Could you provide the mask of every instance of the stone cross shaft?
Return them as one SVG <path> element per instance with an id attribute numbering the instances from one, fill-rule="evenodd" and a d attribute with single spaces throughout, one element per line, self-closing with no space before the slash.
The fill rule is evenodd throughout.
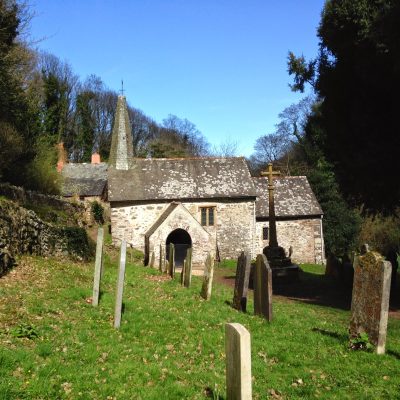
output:
<path id="1" fill-rule="evenodd" d="M 278 247 L 276 228 L 275 208 L 274 205 L 274 194 L 273 175 L 280 175 L 280 171 L 273 171 L 272 163 L 268 163 L 268 170 L 264 172 L 261 172 L 261 176 L 268 176 L 268 183 L 269 205 L 269 247 Z"/>

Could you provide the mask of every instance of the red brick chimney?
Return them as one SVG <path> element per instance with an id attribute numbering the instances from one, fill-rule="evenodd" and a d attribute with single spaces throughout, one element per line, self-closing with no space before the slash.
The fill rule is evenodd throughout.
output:
<path id="1" fill-rule="evenodd" d="M 93 153 L 91 157 L 91 164 L 99 164 L 101 162 L 100 158 L 100 154 L 96 152 L 97 153 Z"/>

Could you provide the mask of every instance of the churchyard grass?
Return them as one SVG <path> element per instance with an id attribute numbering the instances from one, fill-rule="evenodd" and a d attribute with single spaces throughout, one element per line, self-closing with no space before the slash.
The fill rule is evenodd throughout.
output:
<path id="1" fill-rule="evenodd" d="M 232 301 L 233 289 L 215 282 L 211 300 L 205 301 L 199 296 L 202 280 L 195 276 L 189 289 L 181 287 L 178 273 L 174 281 L 162 278 L 157 271 L 131 264 L 128 255 L 127 262 L 121 326 L 119 330 L 113 328 L 115 294 L 118 266 L 117 251 L 112 260 L 106 254 L 99 306 L 95 308 L 87 301 L 92 293 L 94 264 L 80 264 L 26 256 L 19 260 L 19 266 L 0 280 L 0 399 L 201 399 L 207 396 L 225 398 L 224 326 L 227 321 L 243 324 L 251 335 L 253 399 L 373 399 L 399 399 L 400 377 L 398 373 L 400 353 L 400 320 L 389 319 L 386 355 L 349 350 L 347 339 L 349 312 L 339 309 L 280 299 L 274 299 L 274 319 L 271 324 L 253 314 L 253 303 L 250 297 L 246 313 L 236 311 L 228 303 Z M 321 267 L 307 266 L 308 272 L 317 278 Z"/>

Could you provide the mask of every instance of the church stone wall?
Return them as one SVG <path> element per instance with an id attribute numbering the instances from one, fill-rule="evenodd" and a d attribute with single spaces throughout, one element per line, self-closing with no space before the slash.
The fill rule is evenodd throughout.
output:
<path id="1" fill-rule="evenodd" d="M 288 255 L 290 245 L 294 249 L 291 257 L 293 262 L 298 263 L 317 263 L 322 264 L 325 262 L 323 240 L 321 220 L 317 218 L 313 219 L 302 219 L 282 221 L 277 221 L 277 232 L 278 244 L 286 250 Z M 256 221 L 256 245 L 258 248 L 257 252 L 261 252 L 264 247 L 268 246 L 268 240 L 263 240 L 262 232 L 263 228 L 269 226 L 268 221 Z"/>
<path id="2" fill-rule="evenodd" d="M 160 246 L 163 246 L 163 254 L 166 255 L 166 239 L 171 232 L 177 229 L 183 229 L 188 232 L 191 238 L 193 251 L 192 254 L 192 264 L 194 269 L 203 269 L 208 253 L 215 254 L 215 239 L 188 213 L 187 209 L 179 206 L 159 227 L 151 236 L 149 240 L 149 257 L 153 251 L 155 258 L 155 267 L 159 267 L 160 255 Z"/>
<path id="3" fill-rule="evenodd" d="M 254 254 L 253 248 L 255 225 L 254 219 L 255 205 L 254 201 L 250 201 L 212 202 L 209 201 L 205 202 L 183 202 L 182 204 L 199 223 L 201 218 L 200 211 L 200 207 L 215 207 L 215 226 L 203 227 L 211 236 L 211 240 L 214 244 L 214 251 L 216 240 L 218 243 L 221 258 L 236 258 L 242 250 L 246 250 Z M 149 204 L 126 205 L 120 206 L 111 205 L 111 219 L 113 243 L 117 243 L 124 239 L 135 248 L 145 251 L 145 234 L 158 219 L 170 203 L 154 203 Z M 205 243 L 207 250 L 210 246 Z"/>
<path id="4" fill-rule="evenodd" d="M 217 219 L 217 232 L 216 232 L 220 258 L 222 259 L 229 258 L 237 258 L 241 251 L 248 251 L 255 258 L 255 253 L 253 248 L 255 229 L 255 202 L 251 201 L 233 202 L 219 204 Z"/>

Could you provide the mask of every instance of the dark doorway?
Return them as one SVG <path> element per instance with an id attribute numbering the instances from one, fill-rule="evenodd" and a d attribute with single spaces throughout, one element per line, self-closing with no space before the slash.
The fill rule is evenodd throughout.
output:
<path id="1" fill-rule="evenodd" d="M 175 248 L 175 266 L 179 267 L 183 266 L 183 262 L 186 257 L 186 253 L 188 248 L 192 247 L 192 241 L 190 236 L 188 232 L 182 229 L 176 229 L 169 234 L 166 240 L 166 259 L 169 260 L 169 247 L 170 243 L 173 243 Z"/>

